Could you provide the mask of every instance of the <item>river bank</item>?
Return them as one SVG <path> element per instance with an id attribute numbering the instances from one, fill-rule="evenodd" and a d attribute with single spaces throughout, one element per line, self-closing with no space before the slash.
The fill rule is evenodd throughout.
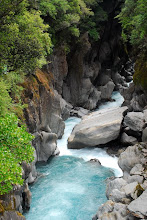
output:
<path id="1" fill-rule="evenodd" d="M 119 178 L 109 178 L 107 181 L 106 194 L 108 201 L 101 206 L 100 206 L 98 211 L 96 215 L 91 219 L 96 220 L 118 220 L 116 219 L 122 220 L 147 219 L 147 169 L 146 171 L 147 165 L 147 143 L 140 143 L 133 146 L 129 146 L 123 153 L 121 153 L 119 158 L 118 163 L 123 172 L 123 177 Z"/>

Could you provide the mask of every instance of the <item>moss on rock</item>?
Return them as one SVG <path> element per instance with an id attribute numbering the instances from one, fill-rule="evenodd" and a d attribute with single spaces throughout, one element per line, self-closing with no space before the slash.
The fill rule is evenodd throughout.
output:
<path id="1" fill-rule="evenodd" d="M 133 77 L 133 80 L 136 85 L 140 85 L 144 88 L 143 89 L 147 90 L 147 62 L 145 56 L 144 56 L 140 58 L 136 61 L 135 68 L 135 73 Z"/>

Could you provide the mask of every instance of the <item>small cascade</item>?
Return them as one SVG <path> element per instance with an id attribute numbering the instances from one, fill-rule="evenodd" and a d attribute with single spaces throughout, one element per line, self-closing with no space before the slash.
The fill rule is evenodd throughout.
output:
<path id="1" fill-rule="evenodd" d="M 113 108 L 116 107 L 120 107 L 124 101 L 124 99 L 122 95 L 117 91 L 114 91 L 112 94 L 111 99 L 116 101 L 109 102 L 111 101 L 107 102 L 106 102 L 100 105 L 98 109 L 98 110 L 107 109 Z"/>

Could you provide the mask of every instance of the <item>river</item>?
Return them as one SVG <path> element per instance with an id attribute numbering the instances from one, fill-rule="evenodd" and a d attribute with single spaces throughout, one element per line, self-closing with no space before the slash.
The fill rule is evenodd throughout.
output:
<path id="1" fill-rule="evenodd" d="M 60 155 L 56 157 L 51 158 L 47 163 L 39 163 L 37 166 L 37 170 L 41 175 L 37 182 L 30 187 L 32 194 L 32 201 L 30 211 L 24 214 L 27 220 L 90 220 L 97 211 L 99 206 L 107 200 L 105 195 L 106 185 L 105 181 L 107 177 L 116 176 L 121 176 L 122 172 L 118 166 L 117 162 L 119 158 L 110 156 L 106 153 L 106 149 L 94 148 L 86 148 L 78 150 L 72 150 L 67 149 L 67 140 L 71 132 L 75 125 L 79 123 L 81 119 L 74 117 L 70 117 L 65 123 L 65 128 L 64 135 L 60 141 L 59 139 L 57 144 L 60 151 Z M 116 102 L 107 102 L 100 106 L 98 110 L 101 109 L 106 109 L 116 107 L 121 105 L 123 101 L 123 97 L 117 92 L 113 92 L 112 97 Z M 102 165 L 101 167 L 96 163 L 89 162 L 89 160 L 94 158 L 99 159 Z"/>

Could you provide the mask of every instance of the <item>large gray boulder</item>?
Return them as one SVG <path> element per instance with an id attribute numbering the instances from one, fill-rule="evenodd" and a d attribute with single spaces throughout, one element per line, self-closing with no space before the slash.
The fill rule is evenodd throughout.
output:
<path id="1" fill-rule="evenodd" d="M 145 190 L 142 194 L 142 195 L 137 198 L 137 199 L 133 201 L 128 205 L 128 209 L 134 216 L 139 218 L 146 219 L 147 217 L 147 190 Z"/>
<path id="2" fill-rule="evenodd" d="M 138 148 L 138 145 L 133 145 L 135 146 L 129 146 L 125 151 L 121 153 L 118 161 L 119 167 L 123 170 L 124 176 L 124 178 L 128 178 L 127 177 L 130 173 L 131 170 L 135 165 L 140 163 L 141 161 L 141 152 Z"/>
<path id="3" fill-rule="evenodd" d="M 55 155 L 55 153 L 57 149 L 57 135 L 55 133 L 51 133 L 43 130 L 44 131 L 37 132 L 35 135 L 36 137 L 34 141 L 33 140 L 33 145 L 35 146 L 37 157 L 37 161 L 44 161 L 46 162 L 49 158 L 50 156 Z"/>
<path id="4" fill-rule="evenodd" d="M 103 110 L 91 113 L 83 118 L 81 122 L 75 127 L 71 135 L 68 140 L 68 148 L 73 149 L 78 149 L 86 147 L 92 147 L 108 143 L 109 142 L 118 138 L 120 132 L 121 124 L 123 118 L 123 114 L 127 109 L 127 107 L 121 107 L 123 108 L 118 107 L 120 108 L 115 108 L 107 110 Z"/>
<path id="5" fill-rule="evenodd" d="M 127 182 L 122 178 L 116 178 L 113 180 L 111 180 L 111 178 L 107 180 L 106 195 L 106 196 L 109 200 L 112 194 L 113 196 L 113 191 L 117 189 L 118 191 L 122 191 L 121 190 L 122 187 L 127 185 Z"/>
<path id="6" fill-rule="evenodd" d="M 144 114 L 141 112 L 130 112 L 125 116 L 124 121 L 125 126 L 128 126 L 131 130 L 136 131 L 142 131 L 145 124 L 144 121 Z"/>
<path id="7" fill-rule="evenodd" d="M 115 86 L 115 84 L 111 81 L 109 81 L 106 85 L 98 87 L 99 91 L 101 91 L 101 99 L 103 99 L 107 100 L 108 99 L 109 100 L 110 99 Z"/>

